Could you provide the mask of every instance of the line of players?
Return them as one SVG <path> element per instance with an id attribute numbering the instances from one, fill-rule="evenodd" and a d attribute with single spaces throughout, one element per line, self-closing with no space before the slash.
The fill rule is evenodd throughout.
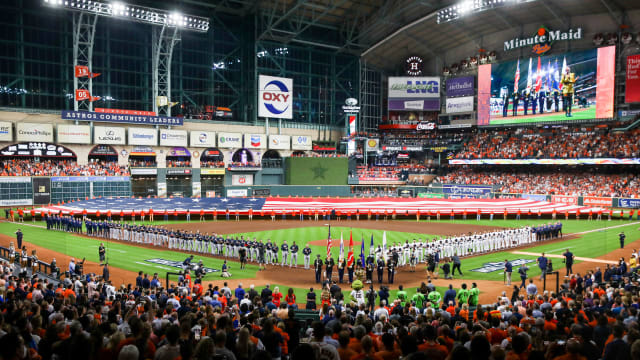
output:
<path id="1" fill-rule="evenodd" d="M 294 240 L 290 246 L 285 239 L 280 246 L 269 239 L 265 243 L 261 240 L 226 236 L 214 234 L 169 229 L 165 226 L 139 225 L 103 220 L 98 222 L 85 217 L 84 225 L 89 236 L 94 236 L 193 252 L 235 258 L 244 262 L 249 261 L 264 265 L 276 265 L 297 267 L 300 248 Z M 414 240 L 411 244 L 408 240 L 403 244 L 397 243 L 389 247 L 385 255 L 380 245 L 375 249 L 370 249 L 370 256 L 374 255 L 373 260 L 376 264 L 379 258 L 395 258 L 395 266 L 415 266 L 419 263 L 426 263 L 429 255 L 437 254 L 441 258 L 448 258 L 454 255 L 462 257 L 502 250 L 552 238 L 556 238 L 562 235 L 562 224 L 558 222 L 534 227 L 528 227 L 448 237 L 430 241 Z M 47 218 L 47 229 L 62 230 L 68 232 L 81 232 L 82 224 L 80 219 L 67 216 L 54 215 Z M 311 267 L 311 250 L 307 244 L 302 250 L 305 270 Z M 339 258 L 338 267 L 342 266 Z"/>

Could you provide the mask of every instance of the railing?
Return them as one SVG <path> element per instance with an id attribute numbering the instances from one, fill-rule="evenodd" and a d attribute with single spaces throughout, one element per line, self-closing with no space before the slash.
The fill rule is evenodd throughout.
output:
<path id="1" fill-rule="evenodd" d="M 54 275 L 51 271 L 51 264 L 37 259 L 37 272 L 44 274 L 48 276 L 52 276 L 57 279 L 60 275 L 59 268 L 57 274 Z M 8 248 L 2 247 L 0 245 L 0 256 L 8 260 L 9 259 L 10 251 Z M 14 264 L 19 264 L 20 252 L 15 252 Z"/>

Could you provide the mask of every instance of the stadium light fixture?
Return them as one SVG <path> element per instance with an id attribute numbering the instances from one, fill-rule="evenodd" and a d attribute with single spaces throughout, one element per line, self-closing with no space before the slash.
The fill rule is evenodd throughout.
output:
<path id="1" fill-rule="evenodd" d="M 122 18 L 153 25 L 175 27 L 200 32 L 207 32 L 209 29 L 209 18 L 182 14 L 179 12 L 172 12 L 141 6 L 128 4 L 118 1 L 107 3 L 108 2 L 89 0 L 43 0 L 44 4 L 53 7 L 60 7 L 75 11 L 85 12 L 102 16 Z"/>
<path id="2" fill-rule="evenodd" d="M 465 0 L 458 3 L 448 6 L 437 11 L 437 23 L 439 24 L 456 21 L 465 16 L 483 11 L 502 7 L 534 1 L 536 0 Z"/>

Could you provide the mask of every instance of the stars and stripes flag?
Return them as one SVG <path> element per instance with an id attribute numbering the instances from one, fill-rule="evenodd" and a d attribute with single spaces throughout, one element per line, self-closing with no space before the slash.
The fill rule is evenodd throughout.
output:
<path id="1" fill-rule="evenodd" d="M 350 233 L 350 239 L 348 256 L 347 261 L 347 266 L 351 266 L 354 262 L 353 243 L 352 233 Z"/>
<path id="2" fill-rule="evenodd" d="M 567 68 L 566 57 L 563 57 L 563 62 L 561 71 L 559 76 L 558 77 L 559 84 L 558 89 L 562 91 L 563 85 L 560 81 L 561 76 L 564 74 L 565 74 L 566 68 Z"/>
<path id="3" fill-rule="evenodd" d="M 383 232 L 382 243 L 382 255 L 385 262 L 386 262 L 387 258 L 387 242 L 386 231 Z"/>
<path id="4" fill-rule="evenodd" d="M 530 89 L 531 89 L 532 83 L 532 59 L 530 56 L 528 69 L 527 76 L 527 88 Z"/>
<path id="5" fill-rule="evenodd" d="M 520 78 L 520 69 L 519 60 L 518 58 L 514 81 L 514 93 L 517 93 L 518 91 L 518 85 Z"/>
<path id="6" fill-rule="evenodd" d="M 327 256 L 325 257 L 329 258 L 331 254 L 331 249 L 332 241 L 331 237 L 330 224 L 329 227 L 328 233 L 327 246 Z"/>
<path id="7" fill-rule="evenodd" d="M 371 239 L 370 244 L 369 255 L 373 255 L 374 253 L 374 241 L 373 234 L 371 234 Z"/>
<path id="8" fill-rule="evenodd" d="M 542 85 L 542 76 L 541 59 L 542 58 L 538 57 L 538 61 L 537 65 L 536 76 L 535 90 L 536 92 L 540 91 L 540 89 Z"/>
<path id="9" fill-rule="evenodd" d="M 340 248 L 339 259 L 344 259 L 344 250 L 343 235 L 341 231 L 340 244 Z"/>

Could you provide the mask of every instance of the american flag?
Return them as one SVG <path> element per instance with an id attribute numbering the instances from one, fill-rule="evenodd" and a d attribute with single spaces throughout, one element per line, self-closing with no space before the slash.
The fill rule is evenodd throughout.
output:
<path id="1" fill-rule="evenodd" d="M 408 211 L 408 215 L 415 215 L 418 210 L 423 214 L 439 211 L 449 214 L 453 208 L 454 214 L 462 214 L 465 209 L 480 209 L 481 213 L 486 214 L 493 212 L 500 215 L 506 209 L 509 214 L 515 214 L 519 210 L 526 210 L 530 209 L 535 212 L 540 209 L 543 214 L 551 214 L 555 208 L 558 213 L 566 210 L 573 214 L 579 209 L 582 213 L 592 208 L 597 211 L 597 207 L 575 205 L 524 198 L 516 199 L 476 199 L 472 198 L 464 199 L 416 198 L 267 198 L 264 207 L 265 211 L 275 210 L 276 212 L 293 208 L 318 209 L 319 211 L 336 209 L 341 211 L 343 216 L 349 211 L 355 212 L 358 208 L 362 214 L 371 210 L 373 214 L 383 214 L 386 209 L 390 214 L 394 209 L 399 214 L 404 214 Z"/>
<path id="2" fill-rule="evenodd" d="M 354 262 L 353 245 L 354 245 L 352 235 L 352 233 L 350 233 L 350 239 L 348 257 L 347 262 L 347 266 L 351 266 Z"/>
<path id="3" fill-rule="evenodd" d="M 327 259 L 330 258 L 331 252 L 331 246 L 332 242 L 331 237 L 330 224 L 329 226 L 327 244 L 327 255 L 326 257 Z"/>
<path id="4" fill-rule="evenodd" d="M 515 71 L 514 87 L 514 93 L 517 93 L 518 91 L 518 85 L 520 78 L 520 71 L 519 60 L 518 58 L 516 72 Z"/>

